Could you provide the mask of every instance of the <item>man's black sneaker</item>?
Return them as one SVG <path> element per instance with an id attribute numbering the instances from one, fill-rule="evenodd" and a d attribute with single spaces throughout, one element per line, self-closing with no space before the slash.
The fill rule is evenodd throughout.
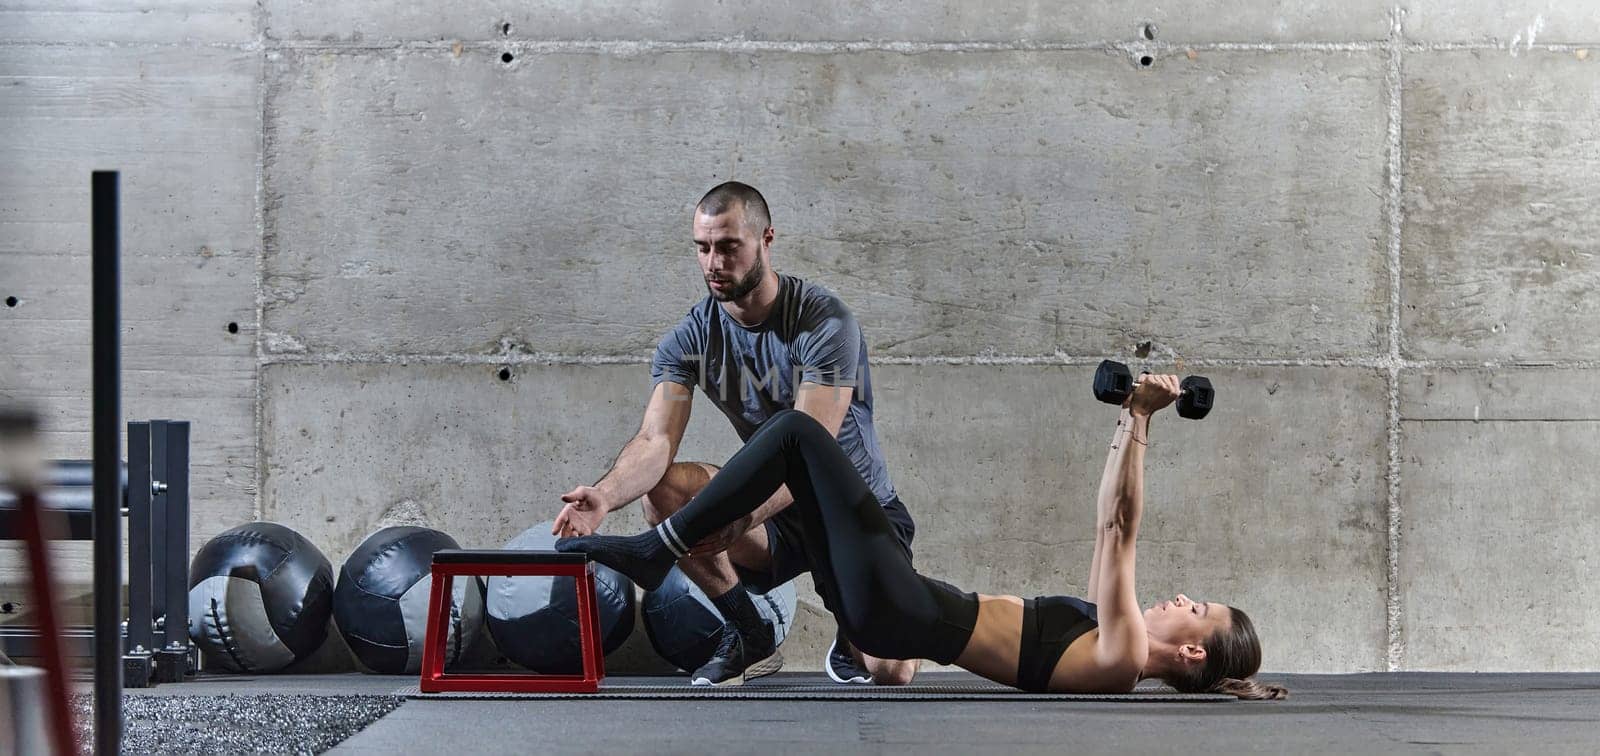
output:
<path id="1" fill-rule="evenodd" d="M 752 639 L 743 637 L 730 622 L 722 626 L 719 647 L 710 660 L 691 674 L 691 684 L 698 686 L 738 686 L 749 680 L 772 674 L 782 669 L 783 660 L 770 627 L 762 637 Z"/>
<path id="2" fill-rule="evenodd" d="M 825 657 L 825 670 L 830 679 L 839 684 L 871 684 L 873 680 L 871 675 L 859 665 L 846 640 L 842 637 L 842 633 L 838 632 Z"/>

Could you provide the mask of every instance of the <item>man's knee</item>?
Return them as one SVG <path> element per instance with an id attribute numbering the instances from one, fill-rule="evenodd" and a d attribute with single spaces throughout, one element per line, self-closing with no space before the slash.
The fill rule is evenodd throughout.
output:
<path id="1" fill-rule="evenodd" d="M 863 665 L 872 677 L 874 683 L 878 685 L 895 686 L 908 685 L 914 680 L 920 665 L 917 660 L 906 660 L 869 658 L 863 658 Z"/>
<path id="2" fill-rule="evenodd" d="M 643 507 L 645 519 L 650 525 L 656 525 L 680 509 L 701 490 L 710 479 L 710 474 L 701 463 L 688 462 L 671 464 L 659 482 L 644 496 Z"/>
<path id="3" fill-rule="evenodd" d="M 890 648 L 893 644 L 880 633 L 858 631 L 851 637 L 860 640 L 878 639 L 877 643 L 890 643 L 881 650 L 875 648 L 873 643 L 853 643 L 856 656 L 861 665 L 873 679 L 875 684 L 892 686 L 910 684 L 920 668 L 920 660 L 887 658 L 873 654 L 874 649 L 884 653 L 891 653 Z"/>
<path id="4" fill-rule="evenodd" d="M 670 472 L 647 493 L 642 501 L 644 517 L 651 526 L 655 526 L 680 509 L 687 503 L 689 496 L 683 494 L 680 488 L 676 486 L 668 479 L 672 477 Z"/>

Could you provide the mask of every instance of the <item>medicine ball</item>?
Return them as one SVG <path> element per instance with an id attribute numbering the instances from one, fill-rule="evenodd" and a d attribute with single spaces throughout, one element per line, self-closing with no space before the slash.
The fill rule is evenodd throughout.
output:
<path id="1" fill-rule="evenodd" d="M 369 671 L 386 674 L 416 673 L 420 671 L 432 583 L 431 564 L 434 551 L 459 548 L 458 542 L 443 532 L 421 527 L 387 527 L 368 536 L 342 565 L 334 595 L 334 615 L 337 627 L 356 658 Z M 483 620 L 483 599 L 478 578 L 465 576 L 454 579 L 444 661 L 447 666 L 456 663 L 477 636 Z"/>
<path id="2" fill-rule="evenodd" d="M 537 672 L 548 674 L 579 674 L 582 669 L 577 621 L 575 579 L 568 577 L 532 576 L 490 576 L 487 581 L 487 627 L 499 650 L 511 661 Z M 633 629 L 635 608 L 634 586 L 628 578 L 604 565 L 594 564 L 594 578 L 603 649 L 607 654 L 621 646 Z M 505 549 L 530 550 L 552 550 L 556 537 L 551 534 L 552 522 L 544 522 L 529 528 L 506 544 Z"/>
<path id="3" fill-rule="evenodd" d="M 664 659 L 686 672 L 691 672 L 705 664 L 716 650 L 725 619 L 703 591 L 675 566 L 658 589 L 646 593 L 643 599 L 642 618 L 651 646 Z M 789 581 L 765 594 L 748 592 L 761 617 L 772 625 L 777 643 L 784 642 L 794 617 L 797 603 L 795 587 Z"/>
<path id="4" fill-rule="evenodd" d="M 191 564 L 189 584 L 189 629 L 192 640 L 208 654 L 210 659 L 228 670 L 244 672 L 273 672 L 313 653 L 325 640 L 333 602 L 332 564 L 315 546 L 298 533 L 280 524 L 256 521 L 224 531 L 200 548 Z"/>

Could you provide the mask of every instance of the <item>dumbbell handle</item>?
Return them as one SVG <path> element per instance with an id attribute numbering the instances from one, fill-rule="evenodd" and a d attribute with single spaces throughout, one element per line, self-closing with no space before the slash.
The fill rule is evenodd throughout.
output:
<path id="1" fill-rule="evenodd" d="M 1141 380 L 1135 380 L 1130 391 L 1130 398 L 1133 391 L 1136 391 L 1139 386 L 1143 384 Z M 1179 396 L 1180 398 L 1191 393 L 1189 389 L 1180 389 Z M 1143 371 L 1140 376 L 1152 374 L 1148 371 Z"/>

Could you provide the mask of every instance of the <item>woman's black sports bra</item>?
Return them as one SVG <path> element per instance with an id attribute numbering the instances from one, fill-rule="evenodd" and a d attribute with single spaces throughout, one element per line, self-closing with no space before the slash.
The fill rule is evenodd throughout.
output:
<path id="1" fill-rule="evenodd" d="M 1097 626 L 1097 605 L 1069 596 L 1046 596 L 1024 600 L 1021 641 L 1016 686 L 1024 691 L 1038 693 L 1047 691 L 1051 676 L 1060 657 L 1075 639 Z"/>

